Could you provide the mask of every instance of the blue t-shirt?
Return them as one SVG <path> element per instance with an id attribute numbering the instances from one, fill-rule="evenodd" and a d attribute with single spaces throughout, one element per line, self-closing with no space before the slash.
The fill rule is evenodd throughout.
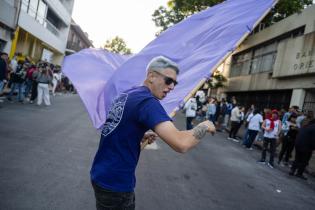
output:
<path id="1" fill-rule="evenodd" d="M 171 121 L 158 99 L 155 98 L 147 87 L 141 86 L 129 90 L 119 95 L 113 102 L 103 128 L 99 147 L 93 162 L 91 170 L 91 180 L 100 186 L 106 189 L 118 192 L 132 192 L 134 189 L 136 181 L 135 176 L 135 170 L 139 159 L 140 151 L 140 143 L 145 132 L 151 129 L 153 130 L 156 125 L 162 122 Z"/>

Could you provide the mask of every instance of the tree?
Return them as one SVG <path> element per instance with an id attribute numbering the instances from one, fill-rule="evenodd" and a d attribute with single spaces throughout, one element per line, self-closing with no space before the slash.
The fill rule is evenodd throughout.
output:
<path id="1" fill-rule="evenodd" d="M 123 39 L 117 36 L 110 40 L 107 40 L 104 46 L 104 48 L 112 52 L 127 55 L 132 53 L 130 48 L 127 48 L 127 45 Z"/>
<path id="2" fill-rule="evenodd" d="M 313 0 L 279 0 L 279 2 L 277 4 L 271 11 L 264 19 L 262 22 L 263 23 L 267 26 L 269 26 L 276 22 L 277 22 L 295 13 L 299 12 L 305 8 L 307 6 L 313 4 Z"/>
<path id="3" fill-rule="evenodd" d="M 160 28 L 160 31 L 156 33 L 158 35 L 173 25 L 179 22 L 189 16 L 193 14 L 201 11 L 207 8 L 215 5 L 224 1 L 225 0 L 169 0 L 166 8 L 162 6 L 155 10 L 152 16 L 156 26 Z M 313 4 L 312 0 L 279 0 L 278 4 L 275 7 L 266 17 L 263 21 L 267 26 L 279 21 L 294 13 L 299 12 L 307 6 Z"/>
<path id="4" fill-rule="evenodd" d="M 156 26 L 161 28 L 161 30 L 155 34 L 158 35 L 173 25 L 179 22 L 189 16 L 193 14 L 201 11 L 207 8 L 215 5 L 224 1 L 225 0 L 171 0 L 167 2 L 168 8 L 161 6 L 156 10 L 154 12 L 152 16 Z"/>

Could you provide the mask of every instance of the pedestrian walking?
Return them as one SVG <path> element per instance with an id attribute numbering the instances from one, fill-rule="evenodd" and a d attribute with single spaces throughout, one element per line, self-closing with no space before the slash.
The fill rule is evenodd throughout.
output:
<path id="1" fill-rule="evenodd" d="M 245 108 L 241 106 L 240 107 L 240 121 L 237 126 L 235 132 L 235 137 L 236 139 L 240 137 L 237 136 L 239 130 L 243 124 L 244 122 L 245 117 L 245 113 L 243 112 L 245 112 Z"/>
<path id="2" fill-rule="evenodd" d="M 297 115 L 293 114 L 292 113 L 288 120 L 285 124 L 288 128 L 288 130 L 284 135 L 282 139 L 282 145 L 281 150 L 279 154 L 278 160 L 278 164 L 280 165 L 283 158 L 283 156 L 285 156 L 284 161 L 284 165 L 288 165 L 289 160 L 291 156 L 291 154 L 294 148 L 295 142 L 296 137 L 298 132 L 298 127 L 296 124 Z"/>
<path id="3" fill-rule="evenodd" d="M 16 71 L 11 73 L 11 89 L 8 95 L 7 99 L 10 101 L 12 101 L 12 97 L 16 89 L 18 90 L 17 96 L 17 100 L 22 103 L 23 103 L 24 99 L 24 94 L 23 94 L 25 78 L 26 78 L 26 69 L 28 68 L 28 64 L 23 62 L 24 61 L 19 61 L 18 64 Z"/>
<path id="4" fill-rule="evenodd" d="M 56 88 L 58 84 L 61 80 L 61 72 L 59 70 L 58 68 L 58 70 L 54 70 L 52 84 L 53 85 L 52 90 L 52 95 L 55 96 L 56 94 L 55 95 Z"/>
<path id="5" fill-rule="evenodd" d="M 269 162 L 266 164 L 271 168 L 275 167 L 274 166 L 274 158 L 277 140 L 281 131 L 281 122 L 278 118 L 278 114 L 279 115 L 277 110 L 272 110 L 271 116 L 269 115 L 268 114 L 262 125 L 264 132 L 263 148 L 261 158 L 262 159 L 258 162 L 265 163 L 266 161 L 266 154 L 269 146 L 270 144 L 269 152 L 270 150 L 270 155 Z"/>
<path id="6" fill-rule="evenodd" d="M 247 111 L 244 118 L 245 120 L 244 128 L 245 128 L 244 130 L 243 143 L 241 144 L 245 145 L 246 140 L 247 142 L 248 136 L 248 124 L 249 122 L 247 120 L 249 115 L 253 113 L 255 109 L 255 106 L 252 104 L 247 110 Z"/>
<path id="7" fill-rule="evenodd" d="M 240 121 L 241 121 L 241 114 L 240 105 L 238 104 L 232 109 L 231 114 L 231 119 L 230 117 L 231 123 L 231 128 L 230 130 L 228 139 L 231 140 L 238 142 L 237 138 L 236 140 L 236 135 Z"/>
<path id="8" fill-rule="evenodd" d="M 50 101 L 49 88 L 49 84 L 51 83 L 52 79 L 48 69 L 50 67 L 45 67 L 47 68 L 42 68 L 38 75 L 37 75 L 36 79 L 38 83 L 38 87 L 37 92 L 38 92 L 37 105 L 41 105 L 43 99 L 46 106 L 50 106 L 51 105 Z"/>
<path id="9" fill-rule="evenodd" d="M 193 128 L 192 122 L 196 116 L 197 104 L 196 99 L 194 98 L 190 98 L 186 103 L 184 107 L 186 118 L 186 129 L 189 130 Z"/>
<path id="10" fill-rule="evenodd" d="M 164 57 L 160 56 L 153 59 L 149 64 L 147 68 L 147 75 L 145 80 L 143 86 L 133 88 L 121 93 L 113 102 L 102 131 L 101 138 L 98 150 L 94 159 L 91 171 L 91 179 L 95 194 L 97 209 L 135 209 L 135 198 L 134 189 L 136 181 L 135 174 L 135 170 L 139 159 L 140 151 L 140 145 L 143 140 L 154 141 L 157 135 L 173 149 L 178 152 L 183 153 L 197 145 L 207 132 L 215 132 L 214 125 L 208 121 L 204 121 L 191 130 L 183 131 L 177 130 L 172 121 L 163 108 L 159 101 L 166 97 L 169 92 L 172 91 L 177 83 L 176 78 L 179 71 L 177 65 L 172 61 Z M 150 129 L 157 133 L 146 133 Z"/>
<path id="11" fill-rule="evenodd" d="M 248 126 L 247 137 L 244 138 L 243 145 L 247 146 L 245 147 L 251 150 L 252 145 L 258 133 L 263 122 L 263 118 L 258 109 L 255 109 L 253 113 L 250 114 L 246 120 L 248 124 Z"/>
<path id="12" fill-rule="evenodd" d="M 225 98 L 221 99 L 220 106 L 216 108 L 218 109 L 216 110 L 219 110 L 218 121 L 218 131 L 223 131 L 225 130 L 227 125 L 225 123 L 225 117 L 227 113 L 227 104 L 225 99 L 223 99 Z"/>
<path id="13" fill-rule="evenodd" d="M 2 94 L 4 87 L 8 77 L 7 75 L 8 73 L 8 66 L 7 64 L 8 54 L 3 52 L 1 53 L 0 54 L 0 94 Z M 2 102 L 4 101 L 0 99 L 0 102 Z"/>
<path id="14" fill-rule="evenodd" d="M 315 120 L 313 120 L 309 122 L 309 124 L 304 127 L 300 129 L 296 139 L 295 146 L 295 159 L 292 165 L 291 170 L 289 174 L 291 175 L 295 175 L 300 178 L 306 180 L 308 179 L 303 175 L 305 168 L 308 164 L 311 158 L 313 150 L 315 150 Z"/>
<path id="15" fill-rule="evenodd" d="M 31 65 L 31 67 L 27 69 L 26 73 L 25 88 L 24 96 L 28 101 L 29 99 L 29 93 L 31 92 L 33 84 L 33 78 L 32 76 L 34 71 L 36 71 L 36 67 L 35 65 Z"/>
<path id="16" fill-rule="evenodd" d="M 217 112 L 216 107 L 217 107 L 216 104 L 216 99 L 214 98 L 210 98 L 208 99 L 209 103 L 207 105 L 207 112 L 208 120 L 212 122 L 214 125 L 216 121 L 216 110 Z"/>
<path id="17" fill-rule="evenodd" d="M 300 126 L 303 127 L 307 126 L 313 119 L 314 121 L 314 112 L 312 110 L 308 110 L 310 111 L 307 111 L 306 117 L 301 121 Z"/>
<path id="18" fill-rule="evenodd" d="M 202 121 L 203 119 L 203 112 L 202 107 L 203 109 L 203 104 L 200 100 L 200 96 L 198 95 L 195 97 L 196 99 L 197 108 L 196 113 L 196 120 L 198 121 Z"/>
<path id="19" fill-rule="evenodd" d="M 32 87 L 31 92 L 30 103 L 32 104 L 37 97 L 38 95 L 38 86 L 37 77 L 39 74 L 41 69 L 46 67 L 45 66 L 44 63 L 39 62 L 37 65 L 36 69 L 34 70 L 33 71 L 31 75 L 32 79 Z"/>

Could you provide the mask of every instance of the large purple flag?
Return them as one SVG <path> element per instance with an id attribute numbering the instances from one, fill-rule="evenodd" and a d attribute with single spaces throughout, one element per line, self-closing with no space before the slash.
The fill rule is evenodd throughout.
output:
<path id="1" fill-rule="evenodd" d="M 73 84 L 76 88 L 88 112 L 93 124 L 98 129 L 102 123 L 106 115 L 105 110 L 105 86 L 107 82 L 110 78 L 116 69 L 123 64 L 123 63 L 132 56 L 125 56 L 109 52 L 103 49 L 85 49 L 81 51 L 72 55 L 66 57 L 62 67 L 63 72 L 69 77 Z"/>
<path id="2" fill-rule="evenodd" d="M 78 90 L 83 101 L 97 101 L 97 109 L 85 102 L 85 104 L 95 127 L 100 128 L 105 121 L 107 112 L 112 101 L 119 93 L 137 85 L 141 85 L 146 76 L 146 67 L 149 61 L 153 58 L 160 55 L 167 57 L 176 62 L 180 68 L 180 73 L 178 77 L 179 84 L 166 98 L 162 100 L 162 105 L 168 113 L 178 109 L 183 100 L 194 88 L 202 79 L 210 77 L 213 71 L 222 60 L 236 48 L 239 43 L 254 27 L 261 18 L 268 11 L 274 6 L 276 0 L 228 0 L 224 2 L 192 16 L 177 24 L 170 28 L 150 43 L 139 53 L 128 59 L 109 77 L 99 75 L 94 73 L 94 68 L 106 70 L 107 66 L 101 66 L 101 63 L 88 59 L 66 58 L 63 66 L 63 70 L 68 77 L 72 80 Z M 69 71 L 70 66 L 77 68 L 86 64 L 89 74 L 84 74 L 80 71 Z M 100 87 L 98 83 L 107 84 Z M 90 91 L 94 95 L 89 95 Z"/>

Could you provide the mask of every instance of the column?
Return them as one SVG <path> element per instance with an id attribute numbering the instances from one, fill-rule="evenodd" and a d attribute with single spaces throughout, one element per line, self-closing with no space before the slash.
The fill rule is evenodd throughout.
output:
<path id="1" fill-rule="evenodd" d="M 290 107 L 295 105 L 300 107 L 298 108 L 302 109 L 303 108 L 304 100 L 305 100 L 305 96 L 306 92 L 305 89 L 293 89 L 293 90 L 290 103 Z"/>

